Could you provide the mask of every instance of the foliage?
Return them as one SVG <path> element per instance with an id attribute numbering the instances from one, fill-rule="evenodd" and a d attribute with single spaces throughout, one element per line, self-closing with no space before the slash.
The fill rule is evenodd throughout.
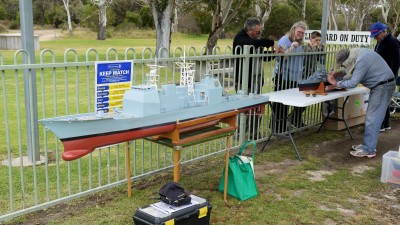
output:
<path id="1" fill-rule="evenodd" d="M 7 18 L 7 11 L 4 5 L 0 5 L 0 20 L 6 20 Z"/>
<path id="2" fill-rule="evenodd" d="M 115 14 L 115 19 L 113 24 L 111 25 L 116 26 L 118 26 L 118 24 L 125 22 L 127 16 L 128 16 L 127 12 L 138 12 L 140 8 L 140 7 L 136 5 L 135 7 L 134 2 L 135 1 L 125 0 L 114 0 L 110 7 L 110 8 Z"/>
<path id="3" fill-rule="evenodd" d="M 309 29 L 314 29 L 318 30 L 321 29 L 322 17 L 322 4 L 319 3 L 321 3 L 320 0 L 309 0 L 307 1 L 306 12 L 306 19 L 305 19 L 309 27 Z"/>
<path id="4" fill-rule="evenodd" d="M 154 21 L 152 15 L 152 13 L 150 7 L 146 6 L 144 6 L 140 8 L 139 13 L 142 20 L 142 27 L 145 28 L 154 28 Z"/>
<path id="5" fill-rule="evenodd" d="M 85 5 L 82 11 L 83 11 L 83 18 L 84 18 L 80 24 L 80 25 L 84 27 L 89 28 L 93 31 L 97 30 L 98 24 L 98 11 L 97 7 L 91 4 L 87 5 Z"/>
<path id="6" fill-rule="evenodd" d="M 13 21 L 17 20 L 17 15 L 19 11 L 19 2 L 15 0 L 2 0 L 0 3 L 5 9 L 6 10 L 5 19 Z"/>
<path id="7" fill-rule="evenodd" d="M 212 17 L 210 13 L 205 11 L 194 11 L 193 13 L 193 17 L 197 23 L 200 28 L 200 32 L 203 34 L 206 34 L 210 32 L 212 21 Z"/>
<path id="8" fill-rule="evenodd" d="M 301 19 L 300 14 L 292 7 L 288 5 L 284 4 L 278 4 L 272 9 L 269 20 L 268 21 L 265 25 L 265 29 L 264 31 L 265 36 L 270 37 L 276 40 L 283 36 L 286 32 L 287 33 L 293 24 Z M 287 16 L 287 15 L 291 15 L 292 16 Z"/>
<path id="9" fill-rule="evenodd" d="M 137 26 L 135 27 L 142 27 L 143 21 L 142 23 L 142 19 L 139 13 L 135 12 L 128 11 L 127 13 L 126 11 L 126 16 L 124 22 L 132 23 L 133 24 Z"/>

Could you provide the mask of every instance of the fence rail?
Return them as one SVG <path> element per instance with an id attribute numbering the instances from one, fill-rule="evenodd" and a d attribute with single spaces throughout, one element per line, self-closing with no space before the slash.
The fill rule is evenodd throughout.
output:
<path id="1" fill-rule="evenodd" d="M 79 55 L 75 49 L 68 49 L 60 56 L 48 48 L 40 52 L 38 64 L 26 64 L 18 63 L 27 52 L 23 50 L 16 51 L 14 55 L 14 64 L 4 65 L 4 56 L 0 55 L 1 63 L 0 68 L 1 76 L 0 95 L 3 102 L 0 114 L 0 160 L 2 164 L 0 168 L 0 221 L 8 220 L 18 216 L 101 191 L 125 184 L 128 179 L 135 180 L 171 168 L 173 164 L 172 150 L 142 139 L 98 149 L 89 155 L 74 161 L 62 161 L 63 144 L 42 125 L 28 127 L 26 115 L 37 115 L 37 119 L 94 111 L 94 102 L 95 62 L 120 60 L 120 53 L 111 48 L 105 54 L 101 54 L 95 49 L 88 49 L 85 55 Z M 124 51 L 122 60 L 133 60 L 133 84 L 141 84 L 148 69 L 147 64 L 156 62 L 166 66 L 160 70 L 160 83 L 179 83 L 179 71 L 174 64 L 184 56 L 189 61 L 195 62 L 196 80 L 208 73 L 218 77 L 226 92 L 236 92 L 235 85 L 237 80 L 246 81 L 247 77 L 237 74 L 236 68 L 244 69 L 242 63 L 254 59 L 267 56 L 273 59 L 269 61 L 253 61 L 252 67 L 258 70 L 264 82 L 259 81 L 245 92 L 253 92 L 258 87 L 262 93 L 273 91 L 273 77 L 275 65 L 275 58 L 283 55 L 273 54 L 250 54 L 244 49 L 240 49 L 241 54 L 232 54 L 232 48 L 223 49 L 215 48 L 213 54 L 204 55 L 204 49 L 187 48 L 187 53 L 181 48 L 173 49 L 171 58 L 156 58 L 150 48 L 145 48 L 140 54 L 130 47 Z M 201 144 L 186 149 L 182 163 L 186 163 L 223 153 L 225 148 L 225 142 L 220 140 Z M 308 108 L 302 116 L 308 127 L 321 122 L 320 106 L 316 105 Z M 265 140 L 270 132 L 270 108 L 261 118 L 259 141 Z M 131 146 L 131 178 L 126 178 L 125 149 L 127 143 Z M 326 68 L 332 68 L 334 51 L 341 46 L 326 50 Z M 30 137 L 37 137 L 40 149 L 33 149 L 36 145 L 30 145 Z M 236 148 L 246 137 L 233 140 L 232 148 Z M 29 84 L 32 89 L 26 90 L 27 81 L 35 83 Z M 29 159 L 29 152 L 37 152 Z M 305 53 L 301 56 L 311 55 L 315 53 Z M 26 107 L 27 101 L 34 105 Z"/>

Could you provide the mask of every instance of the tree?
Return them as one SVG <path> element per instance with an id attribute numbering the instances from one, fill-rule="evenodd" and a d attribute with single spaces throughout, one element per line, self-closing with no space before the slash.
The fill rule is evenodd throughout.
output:
<path id="1" fill-rule="evenodd" d="M 265 0 L 261 1 L 265 7 L 264 6 L 265 10 L 263 14 L 262 11 L 260 4 L 260 1 L 257 1 L 255 6 L 256 16 L 260 18 L 261 18 L 262 23 L 262 27 L 264 27 L 265 22 L 268 21 L 270 14 L 272 10 L 273 4 L 273 0 Z"/>
<path id="2" fill-rule="evenodd" d="M 96 5 L 98 7 L 99 11 L 99 26 L 97 38 L 99 40 L 105 40 L 106 38 L 106 33 L 107 15 L 107 8 L 111 5 L 112 1 L 113 0 L 91 0 L 92 4 Z"/>
<path id="3" fill-rule="evenodd" d="M 278 4 L 273 7 L 273 8 L 270 15 L 269 22 L 265 25 L 265 29 L 266 35 L 272 37 L 273 39 L 277 39 L 281 38 L 284 34 L 288 32 L 292 25 L 297 21 L 301 19 L 301 15 L 300 14 L 294 7 L 287 4 Z M 286 15 L 291 15 L 289 16 Z"/>
<path id="4" fill-rule="evenodd" d="M 159 57 L 165 58 L 169 57 L 171 38 L 171 26 L 173 18 L 172 10 L 174 9 L 175 0 L 149 0 L 155 25 L 156 31 L 156 52 Z M 160 52 L 161 48 L 163 50 Z"/>
<path id="5" fill-rule="evenodd" d="M 380 6 L 383 19 L 384 19 L 384 23 L 388 24 L 388 16 L 390 8 L 390 2 L 389 4 L 388 0 L 379 0 L 379 2 Z"/>
<path id="6" fill-rule="evenodd" d="M 213 19 L 211 31 L 208 38 L 206 46 L 207 48 L 208 53 L 212 54 L 212 50 L 217 44 L 217 43 L 219 36 L 230 21 L 236 16 L 239 9 L 246 0 L 237 0 L 232 10 L 233 0 L 217 0 L 213 13 Z"/>
<path id="7" fill-rule="evenodd" d="M 392 33 L 397 35 L 399 31 L 400 21 L 400 0 L 389 0 L 390 8 L 391 10 L 389 11 L 388 22 L 389 26 L 393 29 L 392 32 Z"/>
<path id="8" fill-rule="evenodd" d="M 336 2 L 335 0 L 331 0 L 330 2 L 329 9 L 329 28 L 327 29 L 332 30 L 337 30 L 338 28 L 336 20 L 337 11 Z"/>
<path id="9" fill-rule="evenodd" d="M 70 12 L 69 4 L 69 0 L 62 0 L 63 4 L 67 14 L 68 31 L 70 33 L 72 33 L 71 15 Z"/>
<path id="10" fill-rule="evenodd" d="M 49 10 L 50 10 L 50 2 L 47 0 L 37 0 L 31 3 L 33 4 L 32 6 L 34 10 L 33 9 L 34 22 L 39 22 L 42 27 L 45 25 L 45 19 L 46 11 Z"/>

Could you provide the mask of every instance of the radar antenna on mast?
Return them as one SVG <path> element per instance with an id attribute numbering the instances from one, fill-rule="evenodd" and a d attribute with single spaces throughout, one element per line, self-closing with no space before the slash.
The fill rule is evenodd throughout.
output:
<path id="1" fill-rule="evenodd" d="M 146 74 L 146 79 L 145 83 L 146 85 L 150 85 L 157 86 L 158 88 L 159 80 L 159 76 L 158 71 L 159 69 L 164 67 L 157 64 L 157 58 L 155 58 L 155 60 L 154 64 L 147 64 L 148 67 L 150 67 L 150 69 L 149 73 Z"/>
<path id="2" fill-rule="evenodd" d="M 178 62 L 174 62 L 179 66 L 180 70 L 180 85 L 183 86 L 187 86 L 188 88 L 188 94 L 191 95 L 194 93 L 194 79 L 195 73 L 194 75 L 195 69 L 194 71 L 193 67 L 195 63 L 186 62 L 185 52 L 184 51 L 184 56 L 180 58 L 182 60 Z"/>

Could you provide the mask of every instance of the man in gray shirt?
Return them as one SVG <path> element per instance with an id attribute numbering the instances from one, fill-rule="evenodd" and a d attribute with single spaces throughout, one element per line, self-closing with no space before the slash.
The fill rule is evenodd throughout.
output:
<path id="1" fill-rule="evenodd" d="M 392 95 L 395 89 L 395 81 L 393 72 L 381 56 L 372 50 L 364 48 L 362 49 L 341 49 L 336 54 L 336 68 L 343 67 L 347 70 L 343 71 L 329 73 L 328 80 L 332 85 L 342 88 L 355 88 L 359 83 L 370 89 L 368 104 L 365 121 L 365 127 L 363 143 L 358 145 L 353 145 L 350 154 L 356 157 L 366 157 L 371 158 L 376 156 L 376 147 L 380 128 Z M 341 81 L 336 81 L 339 74 L 345 75 Z"/>

